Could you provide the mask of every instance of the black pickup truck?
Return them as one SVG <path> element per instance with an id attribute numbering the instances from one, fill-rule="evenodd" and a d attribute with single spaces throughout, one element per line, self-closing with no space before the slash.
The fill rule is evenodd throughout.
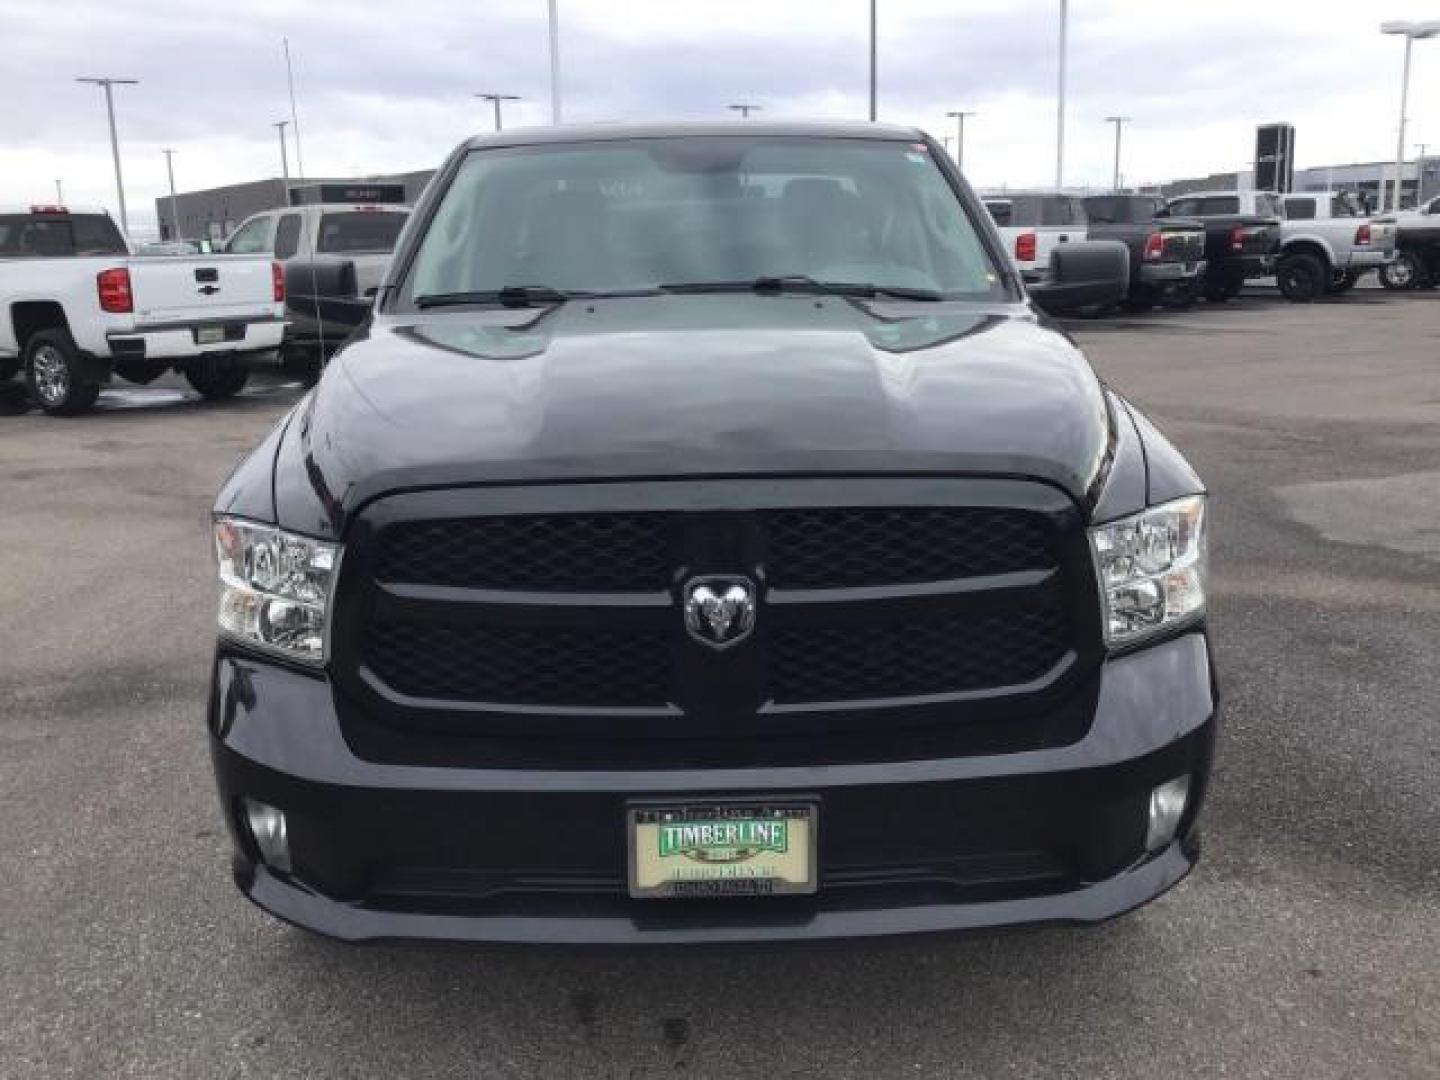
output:
<path id="1" fill-rule="evenodd" d="M 1172 198 L 1161 215 L 1201 220 L 1206 230 L 1205 260 L 1207 265 L 1201 290 L 1208 301 L 1219 303 L 1235 297 L 1242 289 L 1246 280 L 1271 276 L 1275 273 L 1282 241 L 1281 219 L 1283 214 L 1278 197 L 1270 193 L 1204 192 Z"/>
<path id="2" fill-rule="evenodd" d="M 1194 301 L 1205 272 L 1205 228 L 1202 222 L 1167 216 L 1163 197 L 1117 193 L 1084 197 L 1083 202 L 1088 223 L 1087 238 L 1091 240 L 1112 240 L 1124 243 L 1130 252 L 1130 285 L 1125 305 L 1132 310 L 1147 310 L 1158 303 L 1168 306 L 1185 306 Z"/>
<path id="3" fill-rule="evenodd" d="M 1205 490 L 1184 459 L 1135 407 L 1106 386 L 1036 303 L 1114 302 L 1126 278 L 1123 251 L 1083 241 L 1067 244 L 1028 295 L 984 209 L 939 144 L 914 129 L 878 125 L 738 123 L 511 130 L 464 142 L 438 171 L 396 251 L 372 312 L 307 395 L 228 479 L 214 508 L 220 615 L 206 726 L 238 885 L 257 905 L 290 922 L 342 939 L 644 944 L 867 938 L 1020 924 L 1105 921 L 1165 892 L 1194 865 L 1218 709 L 1206 624 Z"/>

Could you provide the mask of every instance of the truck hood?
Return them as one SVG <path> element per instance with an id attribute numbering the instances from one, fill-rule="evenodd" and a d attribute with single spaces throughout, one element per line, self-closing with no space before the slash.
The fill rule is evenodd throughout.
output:
<path id="1" fill-rule="evenodd" d="M 1082 504 L 1103 465 L 1109 444 L 1109 413 L 1100 383 L 1074 344 L 1022 304 L 866 303 L 828 297 L 744 294 L 602 299 L 545 309 L 444 311 L 378 318 L 336 357 L 291 426 L 277 460 L 275 490 L 278 521 L 301 530 L 342 534 L 347 516 L 377 495 L 404 489 L 499 482 L 770 474 L 913 473 L 1026 476 L 1057 485 Z"/>

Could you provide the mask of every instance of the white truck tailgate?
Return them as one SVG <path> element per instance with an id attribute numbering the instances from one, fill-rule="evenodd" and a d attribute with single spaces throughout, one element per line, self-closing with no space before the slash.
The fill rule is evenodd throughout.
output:
<path id="1" fill-rule="evenodd" d="M 129 260 L 136 326 L 182 322 L 220 320 L 247 321 L 274 317 L 276 310 L 271 258 L 265 256 L 214 256 L 133 258 Z"/>

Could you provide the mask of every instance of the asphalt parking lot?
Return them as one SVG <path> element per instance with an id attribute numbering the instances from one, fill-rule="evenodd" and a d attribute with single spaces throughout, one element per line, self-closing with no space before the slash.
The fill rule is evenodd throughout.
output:
<path id="1" fill-rule="evenodd" d="M 0 414 L 0 1077 L 450 1076 L 1209 1077 L 1440 1077 L 1440 338 L 1440 295 L 1358 292 L 1341 302 L 1293 307 L 1260 290 L 1230 305 L 1071 325 L 1099 370 L 1181 444 L 1214 492 L 1214 626 L 1227 709 L 1200 870 L 1163 900 L 1104 927 L 827 950 L 581 954 L 340 947 L 277 924 L 247 905 L 228 881 L 228 845 L 214 800 L 202 722 L 214 596 L 206 522 L 212 495 L 230 467 L 301 391 L 270 378 L 229 404 L 207 405 L 174 385 L 106 393 L 99 413 L 73 421 Z"/>

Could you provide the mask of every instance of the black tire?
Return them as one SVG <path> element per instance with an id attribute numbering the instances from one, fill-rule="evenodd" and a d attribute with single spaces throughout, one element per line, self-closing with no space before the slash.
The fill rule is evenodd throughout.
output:
<path id="1" fill-rule="evenodd" d="M 184 377 L 195 390 L 208 400 L 220 400 L 232 397 L 240 392 L 248 381 L 250 372 L 248 367 L 234 360 L 205 357 L 195 362 L 184 371 Z"/>
<path id="2" fill-rule="evenodd" d="M 299 380 L 307 388 L 313 387 L 318 381 L 324 365 L 322 352 L 319 348 L 287 344 L 282 349 L 280 355 L 281 369 L 286 375 Z"/>
<path id="3" fill-rule="evenodd" d="M 1418 287 L 1424 275 L 1422 266 L 1417 258 L 1409 252 L 1400 252 L 1394 260 L 1381 267 L 1379 275 L 1382 286 L 1388 290 L 1397 291 L 1407 291 Z"/>
<path id="4" fill-rule="evenodd" d="M 1239 294 L 1244 284 L 1244 277 L 1239 274 L 1218 272 L 1214 273 L 1207 272 L 1202 288 L 1202 292 L 1207 301 L 1214 303 L 1224 303 Z"/>
<path id="5" fill-rule="evenodd" d="M 37 332 L 27 341 L 24 351 L 24 366 L 26 382 L 30 395 L 43 411 L 52 416 L 69 416 L 84 413 L 93 407 L 100 390 L 99 383 L 88 379 L 82 369 L 79 350 L 67 329 L 54 329 Z"/>
<path id="6" fill-rule="evenodd" d="M 1310 303 L 1324 295 L 1330 275 L 1325 265 L 1318 257 L 1304 253 L 1285 255 L 1280 261 L 1276 274 L 1277 284 L 1283 297 L 1293 303 Z"/>

